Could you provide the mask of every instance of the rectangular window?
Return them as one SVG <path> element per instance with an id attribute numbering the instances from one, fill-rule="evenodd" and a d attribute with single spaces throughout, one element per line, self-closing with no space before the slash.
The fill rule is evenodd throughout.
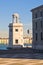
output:
<path id="1" fill-rule="evenodd" d="M 36 29 L 37 31 L 37 22 L 35 22 Z"/>
<path id="2" fill-rule="evenodd" d="M 18 32 L 18 29 L 15 29 L 16 32 Z"/>
<path id="3" fill-rule="evenodd" d="M 41 22 L 41 29 L 42 27 L 42 20 Z"/>
<path id="4" fill-rule="evenodd" d="M 36 35 L 36 42 L 38 38 L 37 32 Z"/>
<path id="5" fill-rule="evenodd" d="M 37 12 L 35 15 L 35 18 L 37 18 Z"/>
<path id="6" fill-rule="evenodd" d="M 15 43 L 18 44 L 18 39 L 17 40 L 16 38 Z"/>
<path id="7" fill-rule="evenodd" d="M 43 40 L 43 33 L 41 31 L 41 40 Z"/>
<path id="8" fill-rule="evenodd" d="M 42 14 L 42 10 L 40 13 L 40 16 L 42 16 L 43 12 Z"/>

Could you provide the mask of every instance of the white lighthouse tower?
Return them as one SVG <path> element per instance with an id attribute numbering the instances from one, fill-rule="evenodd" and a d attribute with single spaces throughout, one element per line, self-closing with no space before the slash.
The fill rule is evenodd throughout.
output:
<path id="1" fill-rule="evenodd" d="M 19 15 L 20 14 L 16 13 L 12 15 L 12 23 L 9 24 L 9 47 L 13 48 L 22 46 L 23 44 L 23 24 L 21 23 L 20 22 L 19 18 L 20 20 Z"/>

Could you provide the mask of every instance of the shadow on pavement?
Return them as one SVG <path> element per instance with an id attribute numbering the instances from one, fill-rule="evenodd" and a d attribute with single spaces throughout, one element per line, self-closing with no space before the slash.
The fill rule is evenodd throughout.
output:
<path id="1" fill-rule="evenodd" d="M 4 50 L 0 50 L 0 58 L 11 58 L 24 59 L 43 59 L 43 50 L 37 50 L 30 48 L 21 48 L 19 49 L 12 49 Z"/>

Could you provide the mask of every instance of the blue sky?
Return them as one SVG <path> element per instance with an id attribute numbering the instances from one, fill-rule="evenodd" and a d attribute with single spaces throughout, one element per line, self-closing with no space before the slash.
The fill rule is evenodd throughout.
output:
<path id="1" fill-rule="evenodd" d="M 8 31 L 8 27 L 9 23 L 12 21 L 12 14 L 17 12 L 18 14 L 19 12 L 21 22 L 24 24 L 29 24 L 31 27 L 32 19 L 32 13 L 30 11 L 31 9 L 41 5 L 43 5 L 43 0 L 0 0 L 0 31 Z"/>

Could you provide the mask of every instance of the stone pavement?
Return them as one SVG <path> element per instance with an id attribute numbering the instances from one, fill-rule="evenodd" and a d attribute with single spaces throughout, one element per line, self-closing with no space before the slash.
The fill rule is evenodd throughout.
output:
<path id="1" fill-rule="evenodd" d="M 0 58 L 0 65 L 43 65 L 43 60 L 33 59 L 21 59 L 17 58 L 19 59 L 11 58 Z"/>
<path id="2" fill-rule="evenodd" d="M 43 65 L 43 52 L 41 53 L 36 52 L 32 52 L 32 50 L 31 49 L 27 50 L 29 49 L 24 49 L 20 50 L 14 50 L 2 51 L 0 49 L 0 65 Z"/>
<path id="3" fill-rule="evenodd" d="M 28 59 L 43 59 L 43 53 L 30 53 L 26 54 L 22 53 L 16 54 L 18 53 L 14 54 L 0 54 L 0 58 L 17 58 Z"/>

